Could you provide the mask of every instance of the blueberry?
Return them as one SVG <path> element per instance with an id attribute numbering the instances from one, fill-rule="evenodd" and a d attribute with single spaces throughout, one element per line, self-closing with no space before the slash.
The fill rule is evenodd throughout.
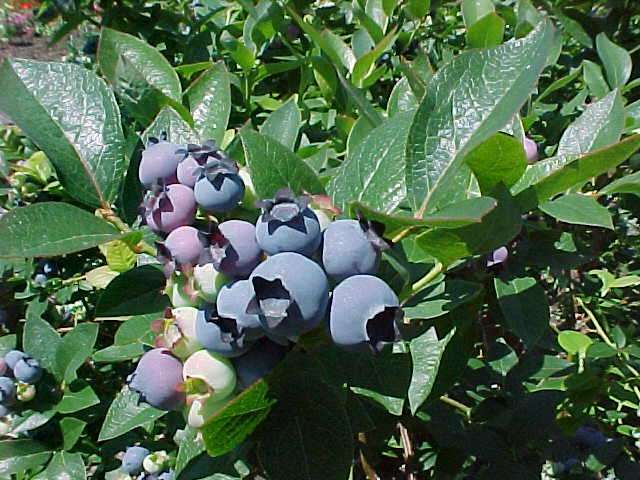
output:
<path id="1" fill-rule="evenodd" d="M 0 377 L 0 404 L 7 406 L 13 404 L 16 398 L 16 387 L 14 382 L 12 378 L 6 377 Z"/>
<path id="2" fill-rule="evenodd" d="M 7 406 L 0 404 L 0 418 L 3 418 L 10 414 L 11 412 Z"/>
<path id="3" fill-rule="evenodd" d="M 48 277 L 53 277 L 58 275 L 59 271 L 58 267 L 56 263 L 50 260 L 42 259 L 37 262 L 36 271 L 37 273 L 41 273 Z"/>
<path id="4" fill-rule="evenodd" d="M 241 389 L 245 389 L 272 371 L 275 366 L 284 358 L 288 349 L 283 346 L 273 342 L 266 338 L 257 341 L 248 352 L 243 355 L 232 360 L 235 367 L 238 380 L 238 385 Z"/>
<path id="5" fill-rule="evenodd" d="M 158 480 L 175 480 L 175 474 L 173 470 L 169 470 L 169 471 L 161 473 L 158 477 Z"/>
<path id="6" fill-rule="evenodd" d="M 13 370 L 16 379 L 24 383 L 33 384 L 37 383 L 41 378 L 43 373 L 40 365 L 38 361 L 30 357 L 24 357 L 17 362 Z"/>
<path id="7" fill-rule="evenodd" d="M 206 387 L 204 391 L 198 387 L 196 382 L 195 390 L 201 390 L 196 392 L 188 392 L 195 398 L 202 398 L 205 396 L 214 401 L 220 401 L 225 399 L 231 395 L 235 389 L 236 385 L 236 375 L 232 364 L 227 358 L 204 350 L 200 350 L 192 355 L 185 361 L 183 371 L 183 376 L 185 383 L 189 386 L 194 380 L 203 382 Z"/>
<path id="8" fill-rule="evenodd" d="M 34 276 L 34 283 L 38 286 L 44 286 L 48 280 L 46 275 L 42 274 L 43 273 L 39 273 Z"/>
<path id="9" fill-rule="evenodd" d="M 222 317 L 234 320 L 237 328 L 247 340 L 254 340 L 263 336 L 263 330 L 258 316 L 252 314 L 246 313 L 247 307 L 252 298 L 253 292 L 249 280 L 240 280 L 230 284 L 226 285 L 221 288 L 217 298 L 216 306 L 218 314 Z"/>
<path id="10" fill-rule="evenodd" d="M 190 155 L 181 160 L 177 168 L 177 178 L 180 183 L 193 189 L 199 176 L 202 164 L 197 161 L 193 156 Z"/>
<path id="11" fill-rule="evenodd" d="M 328 281 L 324 272 L 318 264 L 298 253 L 286 252 L 270 257 L 256 268 L 250 276 L 253 297 L 247 309 L 247 313 L 257 314 L 265 330 L 279 336 L 294 337 L 302 334 L 316 327 L 324 317 L 328 302 Z"/>
<path id="12" fill-rule="evenodd" d="M 398 337 L 398 330 L 396 322 L 402 315 L 397 296 L 393 291 L 382 279 L 369 275 L 358 275 L 347 278 L 334 289 L 330 313 L 330 331 L 333 341 L 339 346 L 347 349 L 359 351 L 380 351 L 387 344 L 395 341 Z"/>
<path id="13" fill-rule="evenodd" d="M 185 147 L 165 141 L 155 139 L 151 139 L 143 152 L 141 161 L 139 167 L 139 180 L 145 187 L 150 188 L 154 185 L 161 184 L 172 181 L 176 174 L 178 164 L 184 157 L 186 152 Z"/>
<path id="14" fill-rule="evenodd" d="M 165 241 L 164 245 L 169 252 L 176 263 L 187 265 L 196 265 L 204 252 L 206 241 L 205 237 L 195 227 L 185 226 L 177 228 L 168 235 Z"/>
<path id="15" fill-rule="evenodd" d="M 608 439 L 604 434 L 597 429 L 591 426 L 583 425 L 576 430 L 574 438 L 576 442 L 581 446 L 585 448 L 596 449 L 607 443 Z"/>
<path id="16" fill-rule="evenodd" d="M 196 204 L 193 190 L 186 186 L 178 184 L 174 184 L 163 188 L 159 191 L 155 192 L 149 192 L 145 198 L 144 202 L 145 212 L 145 221 L 152 230 L 159 232 L 169 233 L 179 227 L 192 224 L 194 220 L 196 209 Z"/>
<path id="17" fill-rule="evenodd" d="M 320 226 L 318 219 L 315 214 L 308 206 L 309 199 L 305 197 L 295 198 L 290 190 L 280 190 L 273 200 L 266 200 L 259 202 L 262 212 L 257 222 L 256 229 L 256 236 L 258 244 L 267 254 L 272 255 L 283 252 L 296 252 L 310 257 L 317 249 L 321 241 Z"/>
<path id="18" fill-rule="evenodd" d="M 537 161 L 538 157 L 538 148 L 536 142 L 525 136 L 524 143 L 524 147 L 528 163 L 533 163 Z"/>
<path id="19" fill-rule="evenodd" d="M 187 415 L 187 424 L 193 428 L 201 428 L 208 423 L 219 410 L 226 405 L 228 398 L 221 400 L 213 399 L 207 395 L 195 397 L 189 408 Z"/>
<path id="20" fill-rule="evenodd" d="M 504 263 L 508 258 L 508 249 L 504 246 L 495 250 L 487 256 L 487 267 L 490 267 Z"/>
<path id="21" fill-rule="evenodd" d="M 195 330 L 195 326 L 198 310 L 192 307 L 174 308 L 171 312 L 171 318 L 164 321 L 163 338 L 166 346 L 170 349 L 173 354 L 179 358 L 186 358 L 196 351 L 201 349 L 202 347 L 197 340 Z"/>
<path id="22" fill-rule="evenodd" d="M 2 358 L 0 358 L 0 376 L 4 376 L 6 374 L 9 369 L 9 368 L 6 363 L 6 361 Z"/>
<path id="23" fill-rule="evenodd" d="M 195 281 L 195 287 L 199 296 L 206 302 L 215 303 L 220 288 L 231 281 L 228 277 L 216 270 L 212 263 L 204 263 L 206 264 L 194 267 L 193 273 L 193 277 Z"/>
<path id="24" fill-rule="evenodd" d="M 196 337 L 199 343 L 206 349 L 212 352 L 228 357 L 238 356 L 247 351 L 250 346 L 245 330 L 235 319 L 223 317 L 219 314 L 215 305 L 209 305 L 204 309 L 199 311 L 195 325 Z"/>
<path id="25" fill-rule="evenodd" d="M 204 209 L 214 212 L 227 212 L 235 208 L 242 198 L 244 194 L 244 183 L 238 173 L 238 168 L 236 164 L 223 154 L 219 156 L 209 157 L 204 165 L 194 188 L 196 202 Z"/>
<path id="26" fill-rule="evenodd" d="M 372 229 L 367 222 L 355 220 L 338 220 L 328 226 L 323 235 L 322 261 L 327 274 L 337 281 L 341 281 L 348 277 L 359 274 L 374 274 L 378 267 L 380 256 L 380 251 L 386 246 L 383 240 Z"/>
<path id="27" fill-rule="evenodd" d="M 122 462 L 121 469 L 129 475 L 135 475 L 141 472 L 143 468 L 143 464 L 144 458 L 151 452 L 147 449 L 139 446 L 127 447 Z"/>
<path id="28" fill-rule="evenodd" d="M 26 356 L 26 354 L 18 350 L 12 350 L 6 353 L 4 357 L 4 361 L 5 361 L 7 366 L 12 370 L 14 369 L 17 362 Z"/>
<path id="29" fill-rule="evenodd" d="M 170 351 L 164 348 L 156 348 L 145 353 L 139 361 L 135 371 L 128 378 L 130 390 L 140 393 L 142 399 L 152 406 L 164 410 L 176 410 L 182 406 L 185 399 L 182 387 L 182 365 L 180 361 L 171 355 Z"/>
<path id="30" fill-rule="evenodd" d="M 217 226 L 209 236 L 211 246 L 209 251 L 214 265 L 217 270 L 231 277 L 246 278 L 261 260 L 262 252 L 256 241 L 256 231 L 254 225 L 248 222 L 240 220 L 228 220 Z"/>

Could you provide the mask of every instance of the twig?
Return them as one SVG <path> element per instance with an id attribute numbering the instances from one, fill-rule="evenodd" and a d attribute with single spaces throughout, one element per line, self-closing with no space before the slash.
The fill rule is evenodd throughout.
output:
<path id="1" fill-rule="evenodd" d="M 364 472 L 367 480 L 380 480 L 380 478 L 372 467 L 367 460 L 365 456 L 362 447 L 359 451 L 359 456 L 361 465 Z M 366 445 L 366 434 L 361 431 L 358 435 L 358 439 L 362 444 Z"/>
<path id="2" fill-rule="evenodd" d="M 460 402 L 445 395 L 442 395 L 440 398 L 441 401 L 457 409 L 463 413 L 469 419 L 471 415 L 471 408 L 465 405 Z"/>
<path id="3" fill-rule="evenodd" d="M 402 423 L 398 422 L 397 426 L 400 434 L 403 450 L 404 469 L 408 480 L 416 480 L 417 477 L 413 471 L 412 462 L 414 454 L 411 441 L 408 430 L 406 428 Z"/>
<path id="4" fill-rule="evenodd" d="M 580 297 L 576 297 L 576 302 L 584 311 L 593 324 L 598 334 L 603 340 L 605 343 L 611 347 L 616 348 L 615 343 L 611 341 L 604 330 L 591 310 L 585 305 L 583 301 Z"/>

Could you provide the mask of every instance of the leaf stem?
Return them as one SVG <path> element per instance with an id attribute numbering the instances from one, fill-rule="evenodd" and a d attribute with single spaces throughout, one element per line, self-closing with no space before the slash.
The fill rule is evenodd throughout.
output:
<path id="1" fill-rule="evenodd" d="M 421 291 L 430 283 L 442 272 L 443 268 L 443 264 L 440 262 L 436 262 L 429 272 L 428 272 L 421 278 L 412 285 L 410 290 L 407 296 L 402 303 L 405 303 L 414 296 Z"/>
<path id="2" fill-rule="evenodd" d="M 447 404 L 455 408 L 463 413 L 468 420 L 471 415 L 471 408 L 465 405 L 460 402 L 445 395 L 441 395 L 440 399 L 443 403 Z"/>
<path id="3" fill-rule="evenodd" d="M 611 341 L 604 330 L 591 310 L 585 305 L 583 301 L 580 297 L 576 297 L 576 302 L 584 311 L 595 327 L 596 331 L 606 344 L 613 348 L 617 348 L 614 342 Z"/>

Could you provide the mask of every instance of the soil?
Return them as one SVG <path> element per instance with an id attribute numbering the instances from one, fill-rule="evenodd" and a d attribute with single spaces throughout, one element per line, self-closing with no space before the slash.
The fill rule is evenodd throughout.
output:
<path id="1" fill-rule="evenodd" d="M 41 37 L 34 37 L 27 42 L 20 43 L 16 42 L 8 43 L 4 42 L 0 42 L 0 62 L 9 57 L 14 58 L 21 58 L 45 61 L 51 61 L 60 60 L 66 54 L 67 50 L 64 39 L 51 47 L 48 46 L 48 39 Z M 10 123 L 9 121 L 0 111 L 0 124 Z"/>

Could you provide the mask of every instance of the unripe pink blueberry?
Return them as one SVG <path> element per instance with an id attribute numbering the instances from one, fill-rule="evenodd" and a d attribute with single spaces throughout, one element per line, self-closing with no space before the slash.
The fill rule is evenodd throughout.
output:
<path id="1" fill-rule="evenodd" d="M 145 187 L 149 188 L 156 184 L 166 183 L 171 177 L 175 176 L 179 161 L 185 156 L 179 151 L 185 147 L 164 141 L 160 141 L 156 143 L 149 143 L 147 147 L 143 152 L 139 168 L 139 180 Z"/>
<path id="2" fill-rule="evenodd" d="M 185 158 L 178 164 L 177 171 L 177 178 L 180 183 L 191 188 L 195 186 L 197 180 L 200 174 L 200 167 L 203 165 L 197 161 L 193 156 L 190 155 Z"/>
<path id="3" fill-rule="evenodd" d="M 182 226 L 172 231 L 165 240 L 165 246 L 171 254 L 173 259 L 179 264 L 188 264 L 193 265 L 197 264 L 203 252 L 205 245 L 205 241 L 203 236 L 196 228 L 188 226 Z"/>
<path id="4" fill-rule="evenodd" d="M 194 220 L 196 209 L 196 203 L 192 188 L 178 184 L 168 185 L 165 190 L 155 195 L 150 193 L 145 200 L 145 208 L 146 206 L 145 219 L 147 224 L 152 230 L 168 233 L 181 226 L 191 225 Z"/>
<path id="5" fill-rule="evenodd" d="M 141 394 L 141 398 L 152 406 L 164 410 L 174 410 L 180 408 L 186 399 L 182 386 L 183 381 L 182 374 L 182 363 L 165 348 L 156 348 L 145 353 L 139 361 L 135 371 L 128 379 L 130 389 Z"/>
<path id="6" fill-rule="evenodd" d="M 528 163 L 533 163 L 537 161 L 538 157 L 538 148 L 536 142 L 526 136 L 524 140 L 524 145 L 526 156 Z"/>

